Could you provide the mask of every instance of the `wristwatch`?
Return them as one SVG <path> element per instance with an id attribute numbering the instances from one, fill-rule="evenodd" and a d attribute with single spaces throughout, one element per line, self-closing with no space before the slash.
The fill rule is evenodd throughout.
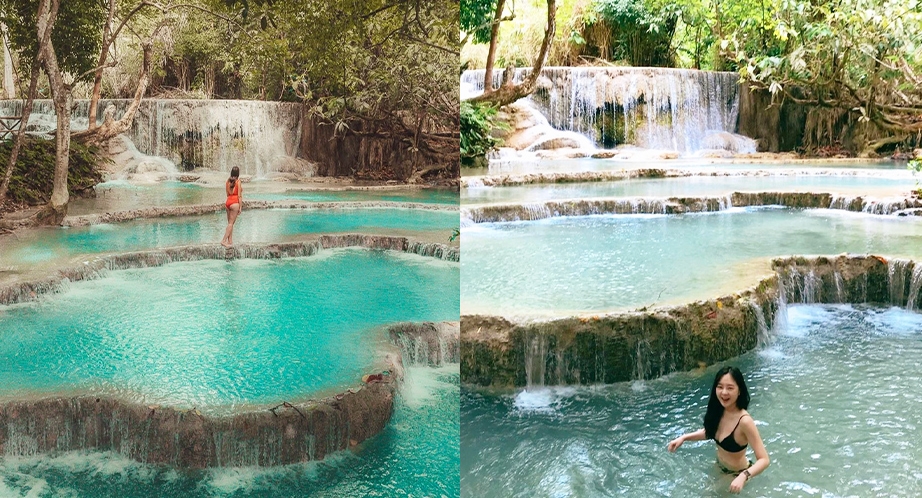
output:
<path id="1" fill-rule="evenodd" d="M 747 481 L 752 478 L 752 476 L 748 469 L 744 469 L 742 473 L 746 475 L 747 479 Z"/>

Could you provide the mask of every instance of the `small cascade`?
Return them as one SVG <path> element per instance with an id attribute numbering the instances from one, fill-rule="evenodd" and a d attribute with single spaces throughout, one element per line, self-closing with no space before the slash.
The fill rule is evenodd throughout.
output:
<path id="1" fill-rule="evenodd" d="M 910 274 L 910 268 L 915 265 L 911 260 L 891 259 L 888 263 L 889 292 L 890 304 L 896 306 L 903 306 L 906 302 L 907 297 L 906 292 L 907 287 L 911 282 L 913 270 Z"/>
<path id="2" fill-rule="evenodd" d="M 787 291 L 783 281 L 779 274 L 778 279 L 779 285 L 777 286 L 778 290 L 775 305 L 776 303 L 772 324 L 772 334 L 777 335 L 788 328 L 788 319 L 787 302 L 788 304 Z"/>
<path id="3" fill-rule="evenodd" d="M 914 206 L 910 205 L 906 199 L 864 199 L 861 211 L 865 213 L 879 215 L 889 215 Z"/>
<path id="4" fill-rule="evenodd" d="M 833 196 L 831 203 L 830 201 L 829 209 L 833 209 L 853 211 L 859 211 L 863 210 L 864 204 L 862 197 L 850 196 Z"/>
<path id="5" fill-rule="evenodd" d="M 546 335 L 538 333 L 530 333 L 526 335 L 525 351 L 526 391 L 545 386 L 545 381 L 548 347 L 548 340 Z"/>
<path id="6" fill-rule="evenodd" d="M 834 278 L 836 289 L 836 303 L 846 303 L 845 286 L 844 280 L 842 274 L 838 271 L 834 271 Z"/>
<path id="7" fill-rule="evenodd" d="M 392 341 L 401 348 L 403 367 L 416 366 L 429 366 L 438 367 L 448 363 L 458 362 L 459 340 L 459 329 L 456 324 L 423 322 L 425 323 L 402 323 L 389 326 L 388 331 Z"/>
<path id="8" fill-rule="evenodd" d="M 634 360 L 635 364 L 632 376 L 632 380 L 643 380 L 652 378 L 651 349 L 649 342 L 645 338 L 637 341 Z"/>
<path id="9" fill-rule="evenodd" d="M 815 272 L 811 269 L 804 277 L 802 291 L 802 303 L 811 304 L 821 302 L 820 294 L 823 286 L 822 280 L 818 278 Z"/>
<path id="10" fill-rule="evenodd" d="M 909 294 L 906 306 L 908 310 L 916 310 L 919 294 L 922 289 L 922 265 L 915 264 L 913 267 L 909 288 Z"/>
<path id="11" fill-rule="evenodd" d="M 769 344 L 771 338 L 771 334 L 767 325 L 763 309 L 756 301 L 749 301 L 749 306 L 756 320 L 757 328 L 757 348 L 762 348 Z"/>
<path id="12" fill-rule="evenodd" d="M 733 206 L 732 198 L 732 194 L 730 194 L 725 196 L 718 199 L 718 211 L 724 211 L 732 208 Z"/>
<path id="13" fill-rule="evenodd" d="M 608 148 L 618 144 L 634 144 L 643 147 L 691 152 L 715 146 L 713 137 L 706 143 L 706 137 L 724 132 L 734 133 L 739 109 L 739 86 L 737 73 L 658 68 L 607 67 L 544 67 L 541 72 L 536 92 L 529 97 L 546 117 L 551 126 L 557 129 L 577 132 L 590 137 L 598 144 Z M 470 96 L 483 91 L 484 70 L 468 70 L 461 75 L 462 86 Z M 531 69 L 517 69 L 514 81 L 521 81 Z M 501 83 L 502 70 L 495 70 L 493 76 L 495 87 Z"/>

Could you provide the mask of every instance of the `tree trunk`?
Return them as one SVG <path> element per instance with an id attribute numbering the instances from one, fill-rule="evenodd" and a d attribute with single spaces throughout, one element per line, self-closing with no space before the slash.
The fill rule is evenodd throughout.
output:
<path id="1" fill-rule="evenodd" d="M 109 48 L 112 42 L 110 39 L 111 27 L 116 8 L 116 0 L 110 0 L 108 16 L 103 32 L 102 45 L 98 64 L 96 70 L 94 80 L 94 84 L 89 105 L 88 124 L 88 130 L 93 130 L 97 125 L 97 109 L 101 91 L 101 83 L 103 71 L 108 55 Z"/>
<path id="2" fill-rule="evenodd" d="M 3 87 L 5 91 L 5 99 L 16 99 L 16 90 L 13 73 L 14 74 L 13 68 L 12 55 L 9 44 L 6 26 L 0 25 L 3 35 L 3 48 L 4 66 Z"/>
<path id="3" fill-rule="evenodd" d="M 99 145 L 131 128 L 134 116 L 140 105 L 143 96 L 149 83 L 149 73 L 152 45 L 146 42 L 143 46 L 143 57 L 142 68 L 138 86 L 133 101 L 121 119 L 115 121 L 113 116 L 114 108 L 106 110 L 103 124 L 91 130 L 75 133 L 72 137 L 88 145 Z"/>
<path id="4" fill-rule="evenodd" d="M 538 56 L 529 74 L 521 84 L 505 84 L 498 89 L 491 92 L 486 91 L 482 94 L 467 100 L 473 103 L 487 103 L 497 106 L 507 105 L 534 92 L 538 77 L 546 61 L 550 46 L 553 40 L 555 31 L 556 5 L 556 0 L 547 0 L 548 10 L 548 19 L 544 39 Z"/>
<path id="5" fill-rule="evenodd" d="M 39 57 L 49 81 L 57 119 L 56 142 L 56 153 L 52 195 L 50 203 L 45 209 L 40 217 L 43 224 L 59 224 L 66 215 L 69 196 L 67 181 L 68 177 L 70 137 L 70 123 L 72 104 L 71 88 L 64 81 L 50 37 L 56 18 L 60 0 L 41 0 L 37 19 L 39 46 Z"/>
<path id="6" fill-rule="evenodd" d="M 505 0 L 497 0 L 497 5 L 496 10 L 491 28 L 491 36 L 488 54 L 486 64 L 484 86 L 484 93 L 488 93 L 492 91 L 493 87 L 492 83 L 493 79 L 492 75 L 493 71 L 497 41 L 499 27 Z"/>
<path id="7" fill-rule="evenodd" d="M 0 183 L 0 206 L 5 200 L 9 185 L 25 135 L 25 131 L 30 117 L 33 106 L 37 88 L 37 83 L 40 70 L 40 61 L 36 58 L 32 64 L 30 76 L 30 82 L 27 99 L 24 105 L 19 128 L 16 133 L 13 144 L 7 164 L 7 168 L 2 183 Z"/>

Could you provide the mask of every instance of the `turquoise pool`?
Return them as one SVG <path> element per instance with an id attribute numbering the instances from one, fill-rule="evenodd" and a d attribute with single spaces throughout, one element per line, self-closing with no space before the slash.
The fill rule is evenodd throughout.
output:
<path id="1" fill-rule="evenodd" d="M 360 445 L 357 450 L 339 453 L 323 461 L 269 468 L 224 468 L 185 472 L 165 467 L 140 464 L 111 453 L 68 453 L 56 456 L 6 457 L 0 462 L 0 496 L 97 498 L 102 497 L 135 498 L 149 497 L 204 498 L 209 497 L 260 498 L 313 496 L 331 498 L 351 498 L 359 496 L 402 496 L 460 497 L 459 466 L 459 375 L 458 364 L 441 368 L 409 367 L 405 381 L 396 399 L 394 415 L 389 425 L 382 433 Z"/>
<path id="2" fill-rule="evenodd" d="M 459 312 L 459 265 L 421 256 L 359 249 L 326 250 L 312 257 L 275 260 L 196 261 L 142 269 L 113 271 L 105 278 L 71 284 L 65 292 L 44 297 L 37 302 L 0 308 L 0 397 L 9 399 L 47 393 L 91 392 L 112 394 L 137 402 L 184 407 L 231 407 L 324 393 L 359 383 L 362 375 L 381 367 L 386 338 L 382 328 L 394 322 L 458 320 Z"/>
<path id="3" fill-rule="evenodd" d="M 885 217 L 835 210 L 774 209 L 770 208 L 735 208 L 721 212 L 680 215 L 610 215 L 554 218 L 531 222 L 485 223 L 462 228 L 461 295 L 463 314 L 491 314 L 516 317 L 552 317 L 682 303 L 730 294 L 751 286 L 770 273 L 769 258 L 796 255 L 870 253 L 919 259 L 922 255 L 922 217 Z"/>
<path id="4" fill-rule="evenodd" d="M 223 184 L 205 185 L 175 181 L 167 181 L 155 184 L 134 184 L 124 181 L 113 181 L 100 184 L 95 187 L 95 198 L 72 198 L 67 214 L 78 215 L 140 209 L 150 207 L 170 207 L 219 203 L 225 200 Z M 407 188 L 395 189 L 339 190 L 323 189 L 298 189 L 287 183 L 271 182 L 249 182 L 244 187 L 246 200 L 261 200 L 265 201 L 296 200 L 319 202 L 392 201 L 437 204 L 458 204 L 458 191 L 454 189 L 417 189 Z"/>
<path id="5" fill-rule="evenodd" d="M 35 264 L 71 258 L 75 256 L 114 252 L 129 252 L 175 246 L 219 242 L 226 226 L 226 214 L 222 212 L 209 215 L 166 218 L 146 219 L 114 224 L 100 224 L 83 227 L 30 230 L 11 236 L 0 236 L 3 251 L 0 255 L 0 264 L 23 267 Z M 234 231 L 235 244 L 282 242 L 307 234 L 359 232 L 369 234 L 393 235 L 436 234 L 439 241 L 447 241 L 453 228 L 458 226 L 459 215 L 455 212 L 415 209 L 374 208 L 348 208 L 344 209 L 293 209 L 245 210 L 238 219 Z"/>

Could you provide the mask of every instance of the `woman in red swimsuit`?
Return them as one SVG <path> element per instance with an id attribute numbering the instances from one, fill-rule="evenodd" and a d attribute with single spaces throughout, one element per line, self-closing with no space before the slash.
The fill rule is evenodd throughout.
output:
<path id="1" fill-rule="evenodd" d="M 241 182 L 239 179 L 239 168 L 235 166 L 231 171 L 230 176 L 225 185 L 227 199 L 225 204 L 226 206 L 228 223 L 221 245 L 227 248 L 232 247 L 233 243 L 232 239 L 233 233 L 233 227 L 237 217 L 242 211 L 242 202 L 241 195 L 242 191 Z"/>
<path id="2" fill-rule="evenodd" d="M 706 413 L 704 419 L 704 428 L 692 433 L 682 435 L 668 444 L 668 450 L 673 453 L 686 441 L 698 441 L 713 438 L 717 444 L 717 462 L 722 471 L 736 476 L 730 485 L 730 491 L 736 493 L 741 491 L 749 479 L 765 470 L 770 464 L 769 457 L 754 421 L 747 411 L 750 399 L 749 393 L 742 374 L 736 367 L 726 366 L 717 372 L 712 388 Z M 756 459 L 754 463 L 746 458 L 746 447 L 751 443 Z"/>

